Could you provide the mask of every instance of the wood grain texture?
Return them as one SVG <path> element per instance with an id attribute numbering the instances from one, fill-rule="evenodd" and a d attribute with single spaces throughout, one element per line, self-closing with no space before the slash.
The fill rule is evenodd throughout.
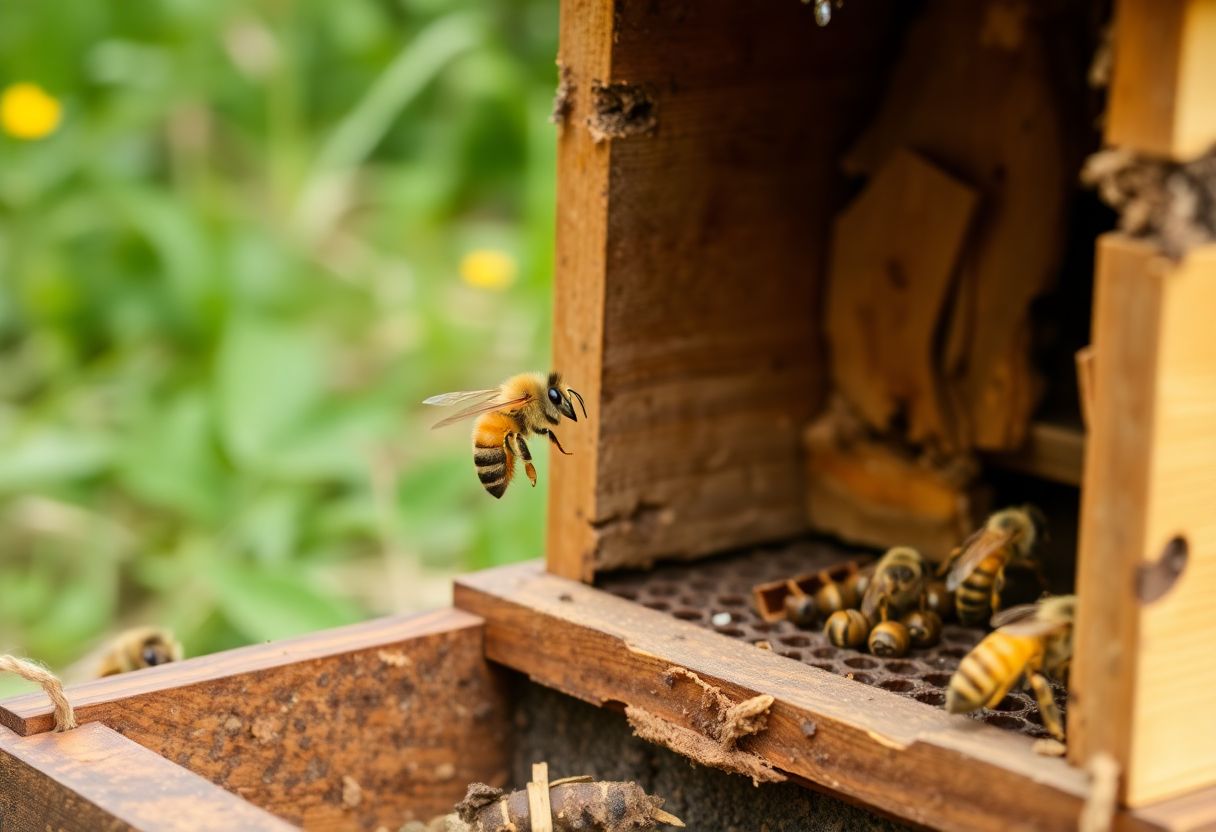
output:
<path id="1" fill-rule="evenodd" d="M 77 832 L 103 832 L 135 830 L 147 832 L 229 832 L 237 829 L 250 832 L 284 832 L 296 828 L 102 725 L 93 723 L 65 733 L 20 737 L 5 728 L 0 728 L 0 828 L 6 832 L 43 832 L 50 829 Z"/>
<path id="2" fill-rule="evenodd" d="M 1008 451 L 1021 446 L 1041 387 L 1030 361 L 1030 304 L 1056 277 L 1064 240 L 1067 207 L 1075 175 L 1059 82 L 1053 75 L 1044 38 L 1024 0 L 941 0 L 927 5 L 910 30 L 881 110 L 845 160 L 850 171 L 872 175 L 900 148 L 911 147 L 981 193 L 980 213 L 960 265 L 959 286 L 946 339 L 944 363 L 953 411 L 957 413 L 961 447 Z"/>
<path id="3" fill-rule="evenodd" d="M 67 689 L 81 722 L 100 721 L 143 746 L 282 817 L 311 829 L 398 827 L 410 818 L 426 819 L 451 810 L 469 782 L 502 783 L 506 773 L 507 705 L 499 677 L 484 662 L 481 620 L 453 609 L 419 615 L 387 618 L 277 643 L 244 648 L 91 682 Z M 50 729 L 47 701 L 39 694 L 9 700 L 0 705 L 0 721 L 23 735 Z M 356 807 L 343 800 L 343 777 L 353 778 L 363 799 Z"/>
<path id="4" fill-rule="evenodd" d="M 456 604 L 486 618 L 486 655 L 549 686 L 594 704 L 638 707 L 677 726 L 696 730 L 703 715 L 700 693 L 685 695 L 691 687 L 674 685 L 671 667 L 686 668 L 738 703 L 764 693 L 774 696 L 767 729 L 740 742 L 740 747 L 814 786 L 918 824 L 950 830 L 1073 830 L 1088 789 L 1085 775 L 1060 759 L 1034 755 L 1031 740 L 824 672 L 702 629 L 593 588 L 544 573 L 536 563 L 488 570 L 457 581 Z M 1134 816 L 1121 814 L 1116 829 L 1160 828 Z"/>
<path id="5" fill-rule="evenodd" d="M 1150 244 L 1110 234 L 1100 239 L 1094 325 L 1093 405 L 1082 508 L 1078 592 L 1080 600 L 1072 686 L 1079 707 L 1070 710 L 1070 754 L 1079 764 L 1101 750 L 1114 756 L 1123 770 L 1127 802 L 1137 805 L 1216 783 L 1216 720 L 1210 712 L 1216 676 L 1210 641 L 1216 630 L 1216 516 L 1210 508 L 1216 503 L 1216 334 L 1210 320 L 1216 305 L 1216 245 L 1195 250 L 1180 264 L 1161 258 Z M 1145 599 L 1138 592 L 1142 570 L 1151 568 L 1177 535 L 1184 539 L 1190 552 L 1180 576 Z"/>
<path id="6" fill-rule="evenodd" d="M 590 425 L 572 432 L 576 456 L 555 467 L 550 503 L 549 564 L 554 573 L 587 580 L 595 570 L 645 563 L 661 557 L 686 558 L 798 533 L 806 528 L 798 434 L 819 403 L 825 375 L 817 321 L 831 216 L 843 200 L 844 183 L 836 161 L 880 88 L 894 2 L 878 2 L 870 15 L 842 16 L 828 31 L 815 26 L 812 10 L 797 3 L 740 4 L 731 0 L 660 3 L 563 0 L 561 61 L 576 83 L 573 108 L 559 143 L 559 205 L 555 360 L 578 389 L 592 392 Z M 594 106 L 588 84 L 627 84 L 651 100 L 654 130 L 596 143 L 584 124 Z"/>
<path id="7" fill-rule="evenodd" d="M 1116 4 L 1115 57 L 1108 110 L 1106 137 L 1108 144 L 1132 148 L 1138 152 L 1185 161 L 1207 152 L 1216 142 L 1216 102 L 1213 98 L 1212 79 L 1216 77 L 1216 2 L 1209 0 L 1121 0 Z"/>
<path id="8" fill-rule="evenodd" d="M 955 280 L 957 263 L 979 200 L 976 191 L 903 147 L 886 159 L 863 191 L 835 220 L 825 322 L 834 386 L 872 428 L 886 433 L 898 419 L 907 441 L 952 450 L 958 435 L 945 399 L 938 348 L 947 298 Z"/>

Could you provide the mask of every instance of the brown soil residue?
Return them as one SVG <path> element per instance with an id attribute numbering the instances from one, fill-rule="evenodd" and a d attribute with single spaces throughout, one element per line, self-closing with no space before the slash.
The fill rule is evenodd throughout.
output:
<path id="1" fill-rule="evenodd" d="M 592 137 L 596 144 L 608 139 L 618 139 L 654 133 L 658 125 L 655 102 L 641 87 L 623 82 L 617 82 L 606 84 L 596 81 L 591 86 L 593 113 L 586 122 Z"/>

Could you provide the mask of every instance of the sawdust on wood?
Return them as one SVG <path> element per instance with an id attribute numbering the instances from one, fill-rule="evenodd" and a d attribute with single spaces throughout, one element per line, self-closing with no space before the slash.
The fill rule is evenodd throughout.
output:
<path id="1" fill-rule="evenodd" d="M 553 832 L 619 832 L 652 830 L 659 824 L 684 825 L 678 819 L 662 810 L 663 799 L 646 793 L 636 782 L 622 781 L 586 782 L 588 778 L 576 777 L 557 780 L 550 784 L 549 793 Z M 532 828 L 528 791 L 520 789 L 509 794 L 481 783 L 470 784 L 467 795 L 456 807 L 457 814 L 472 832 L 529 832 Z"/>
<path id="2" fill-rule="evenodd" d="M 655 102 L 641 87 L 617 81 L 606 85 L 596 81 L 591 86 L 593 112 L 586 123 L 593 140 L 597 143 L 610 139 L 619 139 L 635 136 L 652 134 L 658 127 Z"/>
<path id="3" fill-rule="evenodd" d="M 734 748 L 730 748 L 695 731 L 672 723 L 641 708 L 629 705 L 626 709 L 627 719 L 636 736 L 689 758 L 702 765 L 750 777 L 754 784 L 785 781 L 786 777 L 773 769 L 771 765 L 757 755 Z"/>
<path id="4" fill-rule="evenodd" d="M 1100 197 L 1118 212 L 1120 229 L 1131 236 L 1150 239 L 1169 257 L 1179 260 L 1192 248 L 1212 242 L 1216 237 L 1216 150 L 1187 163 L 1140 156 L 1125 148 L 1111 148 L 1090 155 L 1080 175 L 1083 183 L 1096 189 Z"/>
<path id="5" fill-rule="evenodd" d="M 553 107 L 550 118 L 551 122 L 561 128 L 565 125 L 573 109 L 575 89 L 572 71 L 559 60 L 557 64 L 559 77 L 554 99 Z"/>
<path id="6" fill-rule="evenodd" d="M 359 783 L 352 777 L 348 775 L 344 775 L 342 779 L 342 801 L 343 805 L 349 808 L 353 808 L 357 807 L 362 803 L 363 797 L 362 789 Z"/>
<path id="7" fill-rule="evenodd" d="M 379 650 L 377 654 L 381 662 L 391 666 L 400 668 L 412 665 L 412 660 L 400 651 Z"/>

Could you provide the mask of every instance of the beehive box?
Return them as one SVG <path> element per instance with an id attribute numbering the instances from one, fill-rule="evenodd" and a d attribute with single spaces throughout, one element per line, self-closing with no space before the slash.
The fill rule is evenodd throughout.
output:
<path id="1" fill-rule="evenodd" d="M 562 435 L 573 456 L 553 460 L 547 560 L 479 573 L 457 583 L 454 610 L 223 654 L 72 689 L 84 727 L 52 736 L 45 699 L 29 696 L 0 707 L 0 829 L 384 827 L 447 810 L 471 780 L 505 783 L 511 754 L 511 693 L 487 658 L 564 694 L 619 712 L 639 732 L 703 763 L 706 689 L 732 701 L 772 695 L 768 726 L 728 753 L 727 768 L 812 787 L 917 825 L 956 830 L 1075 828 L 1083 810 L 1122 829 L 1195 829 L 1216 824 L 1216 720 L 1211 719 L 1216 576 L 1216 331 L 1216 250 L 1201 234 L 1177 248 L 1153 221 L 1129 222 L 1143 238 L 1097 230 L 1071 213 L 1090 115 L 1103 117 L 1105 142 L 1154 162 L 1191 163 L 1215 142 L 1216 5 L 1208 0 L 1118 0 L 1113 69 L 1105 109 L 1090 113 L 1082 83 L 1104 19 L 1103 3 L 1015 0 L 851 0 L 824 29 L 794 0 L 647 3 L 562 0 L 555 365 L 584 393 L 593 418 Z M 1046 502 L 1056 535 L 1047 569 L 1057 591 L 1075 585 L 1081 601 L 1067 706 L 1069 758 L 1038 756 L 1035 706 L 1020 693 L 972 720 L 937 708 L 944 679 L 979 633 L 955 628 L 938 651 L 892 661 L 828 648 L 817 634 L 757 619 L 747 604 L 753 583 L 839 562 L 887 541 L 914 542 L 931 552 L 960 538 L 986 497 Z M 1091 345 L 1077 392 L 1071 354 L 1037 355 L 1028 345 L 1054 327 L 1056 345 Z M 840 397 L 870 426 L 859 442 L 825 420 Z M 970 465 L 955 467 L 905 453 L 924 446 Z M 1060 308 L 1041 316 L 1032 298 L 1053 291 Z M 1202 200 L 1193 226 L 1213 225 Z"/>

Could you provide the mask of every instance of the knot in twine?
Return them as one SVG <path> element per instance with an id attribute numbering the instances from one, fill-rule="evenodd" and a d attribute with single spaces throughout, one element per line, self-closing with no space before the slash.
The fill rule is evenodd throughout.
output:
<path id="1" fill-rule="evenodd" d="M 10 655 L 0 655 L 0 672 L 11 672 L 27 680 L 40 685 L 54 706 L 55 732 L 61 732 L 75 728 L 77 724 L 73 708 L 66 697 L 62 683 L 52 672 L 37 663 Z"/>

